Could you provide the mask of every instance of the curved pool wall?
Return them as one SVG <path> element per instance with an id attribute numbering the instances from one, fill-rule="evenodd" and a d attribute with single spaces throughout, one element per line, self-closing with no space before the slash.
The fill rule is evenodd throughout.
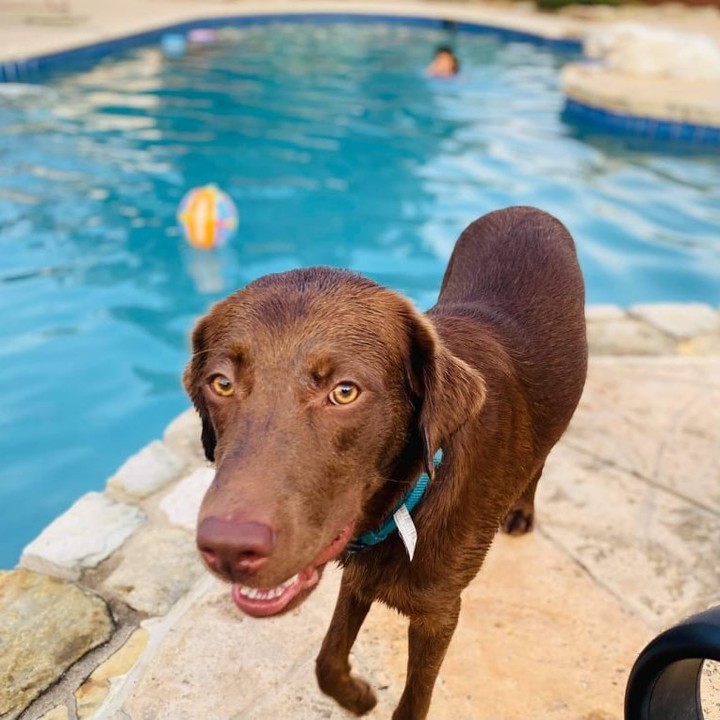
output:
<path id="1" fill-rule="evenodd" d="M 120 37 L 79 46 L 71 49 L 17 59 L 0 60 L 0 82 L 33 82 L 48 73 L 70 69 L 73 64 L 94 61 L 120 50 L 140 47 L 155 43 L 165 34 L 184 33 L 197 29 L 217 29 L 223 27 L 244 27 L 286 22 L 301 23 L 321 23 L 346 22 L 395 24 L 410 27 L 450 29 L 460 32 L 493 35 L 507 41 L 529 42 L 549 46 L 557 50 L 582 53 L 583 42 L 579 39 L 550 37 L 528 31 L 478 22 L 397 14 L 379 14 L 360 12 L 277 12 L 270 11 L 261 14 L 229 15 L 183 21 Z M 653 141 L 709 145 L 720 145 L 720 127 L 621 113 L 567 97 L 562 117 L 568 122 L 606 132 L 612 135 L 629 135 Z"/>
<path id="2" fill-rule="evenodd" d="M 562 38 L 551 38 L 525 31 L 471 22 L 404 15 L 320 12 L 300 13 L 274 13 L 270 11 L 266 14 L 233 15 L 191 20 L 117 38 L 61 51 L 25 58 L 0 61 L 0 82 L 20 82 L 41 79 L 42 74 L 60 70 L 68 70 L 70 64 L 96 60 L 120 50 L 140 47 L 155 43 L 167 34 L 188 32 L 197 29 L 217 29 L 225 27 L 243 27 L 287 22 L 298 23 L 335 23 L 340 22 L 377 23 L 435 29 L 452 29 L 460 32 L 493 35 L 507 41 L 520 41 L 536 43 L 571 52 L 582 52 L 581 40 Z"/>

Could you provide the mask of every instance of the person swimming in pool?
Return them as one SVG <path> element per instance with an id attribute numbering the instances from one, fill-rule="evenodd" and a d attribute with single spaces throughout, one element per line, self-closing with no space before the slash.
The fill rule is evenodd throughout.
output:
<path id="1" fill-rule="evenodd" d="M 436 49 L 434 57 L 431 63 L 426 69 L 426 74 L 437 77 L 447 77 L 455 75 L 459 72 L 459 61 L 451 47 L 447 46 L 441 46 Z"/>

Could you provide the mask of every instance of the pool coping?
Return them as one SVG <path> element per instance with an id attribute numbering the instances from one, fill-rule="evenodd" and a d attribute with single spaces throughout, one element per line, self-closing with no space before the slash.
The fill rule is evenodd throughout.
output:
<path id="1" fill-rule="evenodd" d="M 582 37 L 593 23 L 559 14 L 550 15 L 525 10 L 518 12 L 501 5 L 467 7 L 455 2 L 441 3 L 396 2 L 381 7 L 371 2 L 348 2 L 340 12 L 336 3 L 304 2 L 302 9 L 283 1 L 272 7 L 262 7 L 248 2 L 228 13 L 227 4 L 208 3 L 201 13 L 178 7 L 174 12 L 176 19 L 149 20 L 141 31 L 137 26 L 102 34 L 93 41 L 69 41 L 70 47 L 48 51 L 11 52 L 4 60 L 0 55 L 0 83 L 31 80 L 47 72 L 60 69 L 80 60 L 97 59 L 117 50 L 148 45 L 171 33 L 183 33 L 196 28 L 240 27 L 277 22 L 378 22 L 408 26 L 456 29 L 461 32 L 491 34 L 509 41 L 530 42 L 572 52 L 582 51 Z M 562 114 L 569 121 L 613 134 L 647 138 L 658 141 L 712 146 L 720 144 L 720 106 L 714 107 L 711 102 L 713 83 L 702 83 L 689 101 L 678 103 L 677 81 L 663 82 L 650 105 L 634 91 L 644 85 L 644 78 L 623 76 L 623 81 L 631 83 L 619 93 L 607 93 L 614 74 L 595 63 L 592 73 L 586 73 L 586 62 L 568 63 L 562 73 L 561 87 L 566 99 Z"/>
<path id="2" fill-rule="evenodd" d="M 610 69 L 595 61 L 584 60 L 565 65 L 561 72 L 561 86 L 566 99 L 564 113 L 567 118 L 592 127 L 601 128 L 611 134 L 621 134 L 667 142 L 714 145 L 720 142 L 720 81 L 689 81 L 667 78 L 645 78 L 643 83 L 638 83 L 637 79 Z"/>

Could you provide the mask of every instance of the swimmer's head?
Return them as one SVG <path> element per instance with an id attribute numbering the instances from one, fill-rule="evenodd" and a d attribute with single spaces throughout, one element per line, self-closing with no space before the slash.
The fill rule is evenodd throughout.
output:
<path id="1" fill-rule="evenodd" d="M 450 76 L 459 73 L 459 62 L 452 49 L 448 46 L 441 46 L 436 49 L 433 60 L 427 69 L 428 74 L 435 76 Z"/>

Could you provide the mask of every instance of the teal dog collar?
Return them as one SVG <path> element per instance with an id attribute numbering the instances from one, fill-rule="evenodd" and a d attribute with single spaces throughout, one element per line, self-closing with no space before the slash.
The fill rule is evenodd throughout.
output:
<path id="1" fill-rule="evenodd" d="M 389 516 L 378 530 L 367 532 L 351 541 L 346 547 L 346 552 L 353 554 L 382 542 L 398 529 L 396 515 L 404 505 L 408 515 L 415 508 L 422 498 L 429 483 L 429 477 L 427 473 L 422 473 L 414 485 L 395 506 Z M 435 467 L 439 467 L 442 457 L 442 452 L 440 449 L 436 454 L 434 459 Z M 412 559 L 412 553 L 408 547 L 408 551 Z M 402 541 L 406 541 L 404 536 Z"/>

